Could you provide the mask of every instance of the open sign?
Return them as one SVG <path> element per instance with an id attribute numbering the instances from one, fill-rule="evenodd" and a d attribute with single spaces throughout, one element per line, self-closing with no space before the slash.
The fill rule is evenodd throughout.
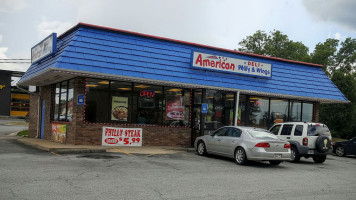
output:
<path id="1" fill-rule="evenodd" d="M 143 97 L 153 98 L 155 95 L 155 91 L 153 90 L 144 90 L 140 92 L 140 96 Z"/>

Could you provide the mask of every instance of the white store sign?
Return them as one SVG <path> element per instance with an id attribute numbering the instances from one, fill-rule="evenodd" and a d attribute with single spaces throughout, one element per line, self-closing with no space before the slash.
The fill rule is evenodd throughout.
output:
<path id="1" fill-rule="evenodd" d="M 53 33 L 47 37 L 39 43 L 33 47 L 31 49 L 31 60 L 32 64 L 37 62 L 41 60 L 50 55 L 54 55 L 56 53 L 57 45 L 57 37 L 56 33 Z"/>
<path id="2" fill-rule="evenodd" d="M 235 73 L 251 75 L 258 76 L 267 77 L 271 77 L 271 64 L 258 62 L 249 60 L 245 60 L 227 57 L 196 52 L 193 52 L 192 66 L 207 69 L 216 70 Z"/>
<path id="3" fill-rule="evenodd" d="M 142 146 L 142 128 L 125 128 L 107 127 L 103 127 L 102 138 L 102 146 Z"/>

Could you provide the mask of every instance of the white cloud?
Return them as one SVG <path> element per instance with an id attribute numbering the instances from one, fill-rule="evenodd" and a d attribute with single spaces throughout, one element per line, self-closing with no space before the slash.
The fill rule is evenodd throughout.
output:
<path id="1" fill-rule="evenodd" d="M 39 24 L 38 24 L 36 28 L 37 28 L 38 36 L 41 41 L 43 39 L 47 36 L 54 32 L 58 34 L 56 35 L 59 35 L 67 30 L 73 26 L 73 23 L 71 22 L 50 21 L 48 21 L 44 18 L 42 22 Z"/>
<path id="2" fill-rule="evenodd" d="M 335 33 L 334 35 L 334 39 L 340 40 L 341 36 L 341 34 L 339 33 Z"/>
<path id="3" fill-rule="evenodd" d="M 2 0 L 1 3 L 0 12 L 11 12 L 18 11 L 22 10 L 28 6 L 27 2 L 24 0 Z"/>

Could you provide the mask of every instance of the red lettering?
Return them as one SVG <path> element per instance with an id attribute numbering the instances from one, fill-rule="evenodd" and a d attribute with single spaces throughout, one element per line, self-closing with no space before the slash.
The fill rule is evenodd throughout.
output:
<path id="1" fill-rule="evenodd" d="M 203 55 L 199 54 L 197 59 L 196 60 L 195 64 L 201 63 L 200 64 L 201 67 L 202 65 L 202 56 Z"/>
<path id="2" fill-rule="evenodd" d="M 203 59 L 203 66 L 210 66 L 210 64 L 209 59 L 205 59 L 204 61 Z"/>
<path id="3" fill-rule="evenodd" d="M 215 68 L 213 67 L 215 67 L 215 62 L 213 61 L 211 61 L 211 67 Z"/>

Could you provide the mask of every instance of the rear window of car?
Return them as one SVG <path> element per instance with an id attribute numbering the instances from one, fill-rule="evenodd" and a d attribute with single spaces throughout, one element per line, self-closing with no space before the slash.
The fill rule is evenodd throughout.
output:
<path id="1" fill-rule="evenodd" d="M 326 125 L 318 124 L 314 125 L 308 125 L 308 133 L 307 131 L 308 136 L 315 136 L 324 135 L 329 136 L 331 135 L 330 131 Z"/>
<path id="2" fill-rule="evenodd" d="M 265 130 L 247 130 L 247 131 L 253 138 L 260 139 L 279 139 L 274 135 L 269 132 L 270 131 Z"/>

